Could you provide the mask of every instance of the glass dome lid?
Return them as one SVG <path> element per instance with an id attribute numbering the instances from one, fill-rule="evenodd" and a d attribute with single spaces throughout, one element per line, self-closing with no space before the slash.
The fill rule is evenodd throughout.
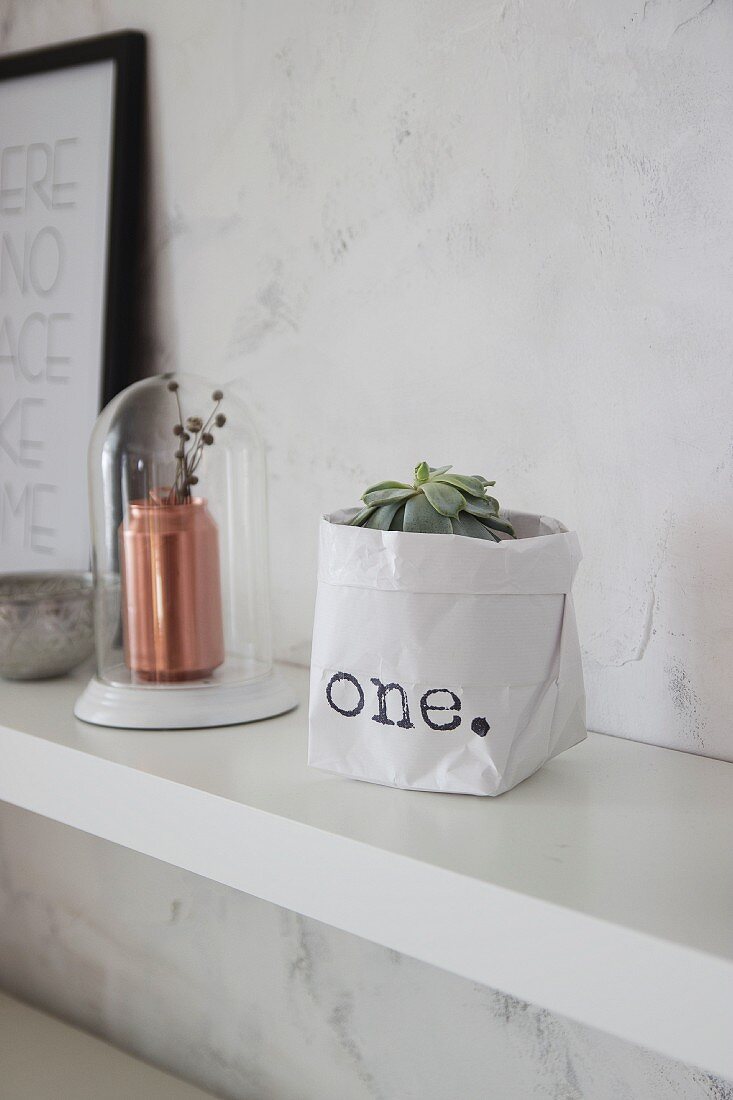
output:
<path id="1" fill-rule="evenodd" d="M 268 574 L 266 475 L 264 448 L 243 403 L 225 388 L 190 375 L 167 374 L 140 381 L 119 394 L 103 411 L 94 428 L 89 449 L 89 478 L 95 597 L 96 675 L 76 705 L 77 717 L 106 725 L 158 728 L 191 727 L 245 721 L 290 709 L 294 704 L 272 666 Z"/>

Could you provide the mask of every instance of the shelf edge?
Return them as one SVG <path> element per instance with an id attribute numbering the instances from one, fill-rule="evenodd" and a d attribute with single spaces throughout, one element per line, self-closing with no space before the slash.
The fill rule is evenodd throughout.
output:
<path id="1" fill-rule="evenodd" d="M 733 1079 L 733 963 L 596 917 L 332 833 L 0 725 L 0 799 L 330 925 L 679 1060 Z"/>

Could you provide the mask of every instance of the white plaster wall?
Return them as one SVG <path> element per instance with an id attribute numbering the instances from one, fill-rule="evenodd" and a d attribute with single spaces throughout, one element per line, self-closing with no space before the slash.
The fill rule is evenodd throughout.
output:
<path id="1" fill-rule="evenodd" d="M 2 51 L 133 25 L 150 34 L 151 218 L 145 285 L 154 327 L 140 371 L 177 367 L 240 382 L 269 446 L 276 639 L 280 655 L 305 663 L 309 653 L 317 517 L 323 510 L 355 502 L 364 485 L 387 476 L 405 478 L 421 458 L 496 477 L 502 502 L 558 516 L 579 530 L 586 555 L 576 590 L 593 729 L 732 759 L 730 668 L 733 661 L 733 394 L 731 302 L 733 266 L 733 6 L 723 0 L 267 0 L 22 0 L 0 0 Z"/>
<path id="2" fill-rule="evenodd" d="M 0 976 L 4 987 L 232 1100 L 604 1100 L 733 1100 L 733 1085 L 349 935 L 145 857 L 14 808 L 0 805 Z"/>
<path id="3" fill-rule="evenodd" d="M 718 0 L 0 0 L 0 52 L 132 26 L 150 34 L 150 225 L 143 271 L 150 332 L 137 373 L 176 367 L 238 382 L 269 445 L 275 626 L 279 655 L 305 663 L 309 649 L 317 515 L 356 500 L 364 484 L 388 476 L 405 477 L 421 458 L 497 478 L 502 502 L 555 515 L 579 530 L 586 555 L 577 586 L 592 728 L 733 759 L 729 682 L 733 650 L 731 294 L 733 224 L 733 7 Z M 733 1100 L 730 1086 L 431 968 L 5 806 L 0 809 L 0 983 L 231 1097 L 526 1100 Z"/>

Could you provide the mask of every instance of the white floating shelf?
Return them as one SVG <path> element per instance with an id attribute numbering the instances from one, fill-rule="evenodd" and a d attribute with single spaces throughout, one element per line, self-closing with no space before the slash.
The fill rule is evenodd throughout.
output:
<path id="1" fill-rule="evenodd" d="M 153 1100 L 215 1100 L 211 1094 L 149 1065 L 99 1039 L 0 992 L 0 1065 L 2 1069 L 1 1095 L 8 1100 L 85 1100 L 128 1100 L 135 1098 Z"/>
<path id="2" fill-rule="evenodd" d="M 74 720 L 71 707 L 85 677 L 32 684 L 0 683 L 0 798 L 30 810 L 282 906 L 726 1077 L 733 1078 L 733 765 L 597 734 L 559 757 L 522 785 L 497 799 L 405 792 L 336 778 L 306 767 L 307 675 L 303 670 L 285 670 L 302 703 L 298 711 L 266 722 L 206 731 L 161 732 L 105 730 Z"/>

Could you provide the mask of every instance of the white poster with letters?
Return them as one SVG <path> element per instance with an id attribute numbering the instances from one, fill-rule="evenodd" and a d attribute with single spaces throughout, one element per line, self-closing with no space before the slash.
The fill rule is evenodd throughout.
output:
<path id="1" fill-rule="evenodd" d="M 114 61 L 108 60 L 0 81 L 0 572 L 89 568 L 89 547 L 86 462 L 88 440 L 101 403 L 107 249 L 115 70 Z"/>

